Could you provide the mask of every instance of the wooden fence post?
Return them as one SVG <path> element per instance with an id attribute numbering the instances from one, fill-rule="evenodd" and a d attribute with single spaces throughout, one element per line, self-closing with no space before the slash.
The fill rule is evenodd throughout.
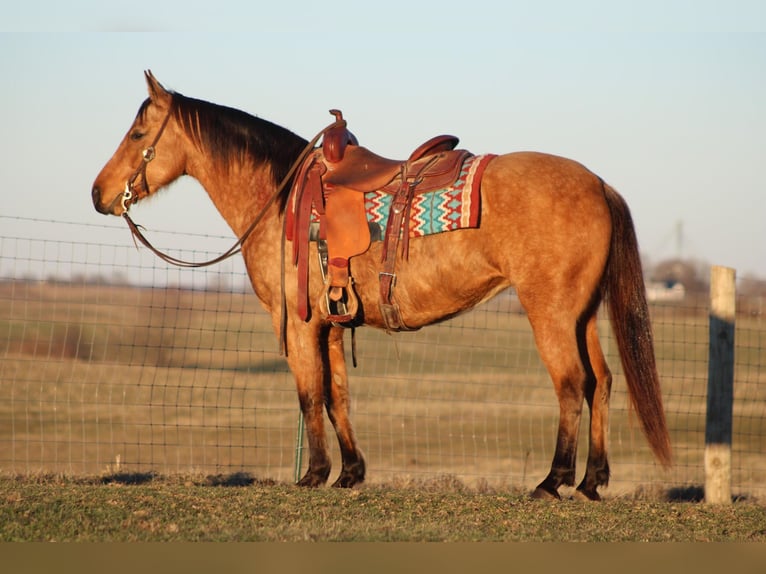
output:
<path id="1" fill-rule="evenodd" d="M 730 504 L 732 499 L 731 494 L 731 459 L 733 400 L 735 312 L 735 269 L 713 266 L 711 270 L 708 385 L 704 460 L 705 470 L 705 502 L 713 504 Z"/>

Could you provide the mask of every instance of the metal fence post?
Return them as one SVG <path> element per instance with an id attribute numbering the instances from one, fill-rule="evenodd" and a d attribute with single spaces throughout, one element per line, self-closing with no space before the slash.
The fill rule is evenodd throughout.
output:
<path id="1" fill-rule="evenodd" d="M 294 476 L 294 480 L 297 484 L 301 477 L 304 428 L 305 426 L 303 413 L 301 409 L 299 413 L 296 435 L 295 446 Z"/>

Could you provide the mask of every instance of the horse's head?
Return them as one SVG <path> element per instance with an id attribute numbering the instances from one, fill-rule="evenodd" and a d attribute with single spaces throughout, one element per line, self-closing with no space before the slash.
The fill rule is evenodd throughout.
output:
<path id="1" fill-rule="evenodd" d="M 101 213 L 119 215 L 125 213 L 130 205 L 172 182 L 184 173 L 185 161 L 184 154 L 179 151 L 181 147 L 177 125 L 173 120 L 173 93 L 167 92 L 148 70 L 145 74 L 150 96 L 141 106 L 133 123 L 114 154 L 95 179 L 92 190 L 92 198 L 95 209 Z"/>

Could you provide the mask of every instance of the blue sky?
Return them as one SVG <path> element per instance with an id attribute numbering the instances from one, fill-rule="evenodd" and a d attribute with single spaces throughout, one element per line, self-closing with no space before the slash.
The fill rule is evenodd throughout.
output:
<path id="1" fill-rule="evenodd" d="M 675 255 L 736 268 L 740 277 L 751 273 L 766 278 L 766 183 L 763 176 L 766 125 L 766 3 L 758 1 L 524 2 L 279 2 L 264 8 L 259 2 L 34 2 L 4 4 L 0 19 L 0 117 L 4 137 L 0 138 L 0 215 L 102 224 L 111 222 L 91 209 L 91 182 L 114 151 L 146 93 L 142 70 L 150 68 L 165 86 L 191 96 L 243 109 L 310 137 L 331 120 L 327 110 L 340 107 L 360 142 L 380 153 L 400 158 L 432 134 L 452 133 L 461 137 L 461 146 L 478 153 L 535 149 L 570 157 L 581 162 L 615 186 L 631 205 L 642 250 L 652 263 Z M 134 218 L 150 229 L 230 234 L 200 187 L 192 181 L 181 181 L 152 202 L 134 208 Z"/>

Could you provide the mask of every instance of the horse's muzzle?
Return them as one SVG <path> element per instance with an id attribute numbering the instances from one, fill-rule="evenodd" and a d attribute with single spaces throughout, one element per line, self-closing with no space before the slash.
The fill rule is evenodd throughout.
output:
<path id="1" fill-rule="evenodd" d="M 100 213 L 105 214 L 110 214 L 108 207 L 103 205 L 101 199 L 101 191 L 99 187 L 94 185 L 91 192 L 93 204 L 95 209 Z"/>

